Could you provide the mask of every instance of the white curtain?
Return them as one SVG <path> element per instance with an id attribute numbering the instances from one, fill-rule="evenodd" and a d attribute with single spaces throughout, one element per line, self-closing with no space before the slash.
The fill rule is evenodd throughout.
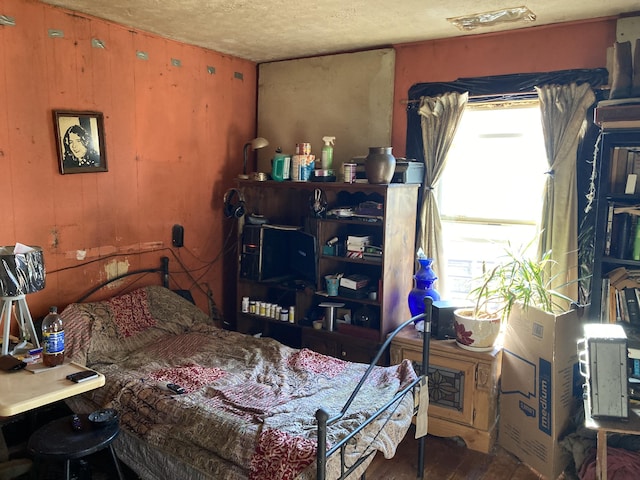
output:
<path id="1" fill-rule="evenodd" d="M 421 202 L 419 206 L 417 247 L 421 247 L 427 256 L 434 259 L 433 268 L 439 278 L 438 290 L 444 290 L 444 261 L 442 235 L 440 216 L 433 191 L 445 167 L 447 154 L 449 150 L 468 100 L 468 93 L 462 93 L 451 92 L 435 97 L 421 97 L 418 113 L 421 117 L 422 138 L 425 162 L 424 179 L 421 188 Z"/>
<path id="2" fill-rule="evenodd" d="M 541 103 L 542 123 L 547 157 L 549 165 L 545 187 L 540 240 L 538 251 L 539 257 L 550 251 L 553 264 L 549 273 L 552 288 L 577 301 L 578 297 L 578 268 L 577 215 L 578 204 L 576 171 L 578 146 L 586 126 L 586 112 L 595 100 L 595 96 L 589 84 L 549 85 L 536 88 Z"/>

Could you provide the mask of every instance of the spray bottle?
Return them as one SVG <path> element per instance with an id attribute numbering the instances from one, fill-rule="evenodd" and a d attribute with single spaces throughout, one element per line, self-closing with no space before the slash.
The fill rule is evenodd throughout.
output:
<path id="1" fill-rule="evenodd" d="M 326 136 L 322 138 L 324 142 L 324 146 L 322 148 L 321 158 L 322 166 L 323 170 L 332 170 L 333 154 L 333 145 L 335 141 L 335 136 Z"/>

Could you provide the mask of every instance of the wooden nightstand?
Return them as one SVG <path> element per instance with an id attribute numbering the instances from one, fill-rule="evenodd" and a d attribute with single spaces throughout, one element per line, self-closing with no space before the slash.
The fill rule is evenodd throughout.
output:
<path id="1" fill-rule="evenodd" d="M 465 350 L 457 346 L 454 340 L 436 340 L 432 339 L 430 343 L 429 392 L 430 399 L 428 433 L 436 436 L 447 437 L 458 436 L 464 440 L 468 448 L 486 453 L 490 452 L 494 444 L 497 433 L 499 383 L 501 369 L 501 349 L 495 349 L 490 352 L 478 353 Z M 391 363 L 396 364 L 405 359 L 410 359 L 418 370 L 421 366 L 421 340 L 417 331 L 401 332 L 393 341 L 390 349 Z"/>

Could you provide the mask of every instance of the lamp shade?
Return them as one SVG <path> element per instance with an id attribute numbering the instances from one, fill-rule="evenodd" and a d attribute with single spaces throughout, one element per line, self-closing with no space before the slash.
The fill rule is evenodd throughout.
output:
<path id="1" fill-rule="evenodd" d="M 0 295 L 4 297 L 10 297 L 32 293 L 42 290 L 45 286 L 45 277 L 46 273 L 45 269 L 43 252 L 41 248 L 36 246 L 28 247 L 20 244 L 19 248 L 11 246 L 0 247 Z"/>
<path id="2" fill-rule="evenodd" d="M 250 144 L 252 149 L 254 150 L 263 148 L 269 145 L 269 141 L 262 137 L 258 137 L 251 140 Z"/>

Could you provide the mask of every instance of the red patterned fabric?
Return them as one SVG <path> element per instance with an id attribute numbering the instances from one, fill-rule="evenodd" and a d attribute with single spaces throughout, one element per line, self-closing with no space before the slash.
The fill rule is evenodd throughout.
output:
<path id="1" fill-rule="evenodd" d="M 315 460 L 316 450 L 315 442 L 301 437 L 297 437 L 275 429 L 267 429 L 261 433 L 255 453 L 251 461 L 249 480 L 271 480 L 275 479 L 292 480 Z"/>
<path id="2" fill-rule="evenodd" d="M 156 321 L 151 315 L 148 304 L 147 292 L 141 288 L 130 293 L 112 298 L 108 301 L 113 314 L 113 320 L 121 337 L 131 337 L 147 329 L 156 325 Z"/>
<path id="3" fill-rule="evenodd" d="M 323 374 L 332 379 L 343 372 L 347 365 L 345 361 L 326 356 L 308 349 L 304 349 L 289 356 L 288 363 L 291 368 L 310 372 L 316 374 Z"/>
<path id="4" fill-rule="evenodd" d="M 213 383 L 225 375 L 224 371 L 217 368 L 209 368 L 194 364 L 188 364 L 183 366 L 175 367 L 165 368 L 154 371 L 149 376 L 153 381 L 174 383 L 183 387 L 187 393 L 194 391 L 205 385 Z"/>

